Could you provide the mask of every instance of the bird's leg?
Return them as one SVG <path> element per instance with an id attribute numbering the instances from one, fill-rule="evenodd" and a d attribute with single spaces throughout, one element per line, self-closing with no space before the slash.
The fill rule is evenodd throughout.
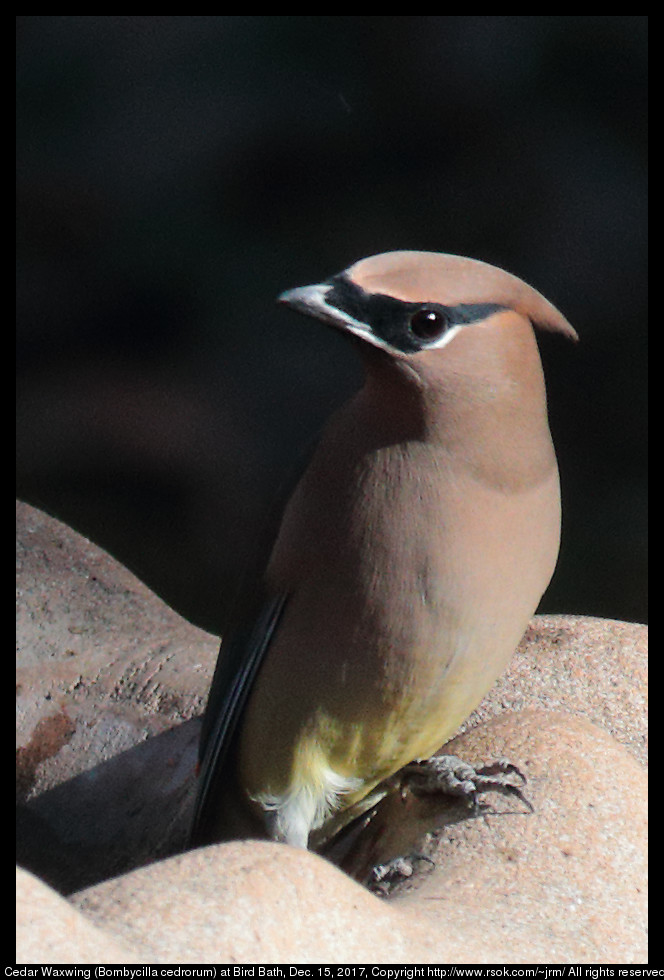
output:
<path id="1" fill-rule="evenodd" d="M 517 776 L 523 786 L 527 781 L 525 776 L 518 767 L 504 759 L 498 760 L 488 765 L 476 768 L 453 755 L 441 755 L 411 763 L 403 768 L 399 774 L 402 794 L 409 790 L 418 795 L 425 795 L 439 793 L 465 799 L 472 810 L 478 811 L 482 808 L 478 800 L 478 794 L 492 791 L 517 797 L 533 813 L 533 808 L 520 787 L 510 780 L 511 776 Z"/>

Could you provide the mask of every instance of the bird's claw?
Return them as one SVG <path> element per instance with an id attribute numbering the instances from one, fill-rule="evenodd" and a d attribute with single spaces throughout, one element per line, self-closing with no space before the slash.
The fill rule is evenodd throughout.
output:
<path id="1" fill-rule="evenodd" d="M 511 776 L 517 776 L 523 786 L 528 780 L 517 766 L 504 759 L 498 760 L 488 765 L 476 768 L 455 756 L 443 755 L 412 763 L 404 767 L 400 774 L 402 794 L 408 789 L 419 795 L 440 793 L 465 799 L 470 807 L 476 811 L 482 809 L 477 796 L 481 793 L 496 792 L 517 797 L 532 813 L 534 808 L 519 786 L 510 781 Z"/>
<path id="2" fill-rule="evenodd" d="M 412 877 L 417 873 L 424 873 L 422 869 L 418 871 L 415 866 L 416 862 L 421 861 L 429 865 L 427 874 L 434 870 L 436 864 L 431 858 L 421 853 L 417 852 L 406 856 L 400 856 L 372 868 L 366 884 L 369 890 L 382 897 L 387 897 L 396 887 Z"/>

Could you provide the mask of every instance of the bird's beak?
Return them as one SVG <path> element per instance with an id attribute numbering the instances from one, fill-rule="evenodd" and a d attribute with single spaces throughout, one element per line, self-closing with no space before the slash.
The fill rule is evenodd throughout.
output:
<path id="1" fill-rule="evenodd" d="M 301 313 L 339 325 L 340 311 L 327 303 L 326 298 L 327 294 L 331 288 L 329 284 L 322 283 L 313 285 L 293 288 L 282 293 L 278 296 L 277 301 Z"/>
<path id="2" fill-rule="evenodd" d="M 328 302 L 328 294 L 333 288 L 331 283 L 321 283 L 314 285 L 299 287 L 283 292 L 278 296 L 277 301 L 297 311 L 320 320 L 334 327 L 354 334 L 374 344 L 381 346 L 377 341 L 368 325 L 355 319 L 345 312 Z"/>

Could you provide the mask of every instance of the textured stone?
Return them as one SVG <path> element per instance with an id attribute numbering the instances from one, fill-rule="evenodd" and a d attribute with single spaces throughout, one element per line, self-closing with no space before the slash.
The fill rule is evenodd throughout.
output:
<path id="1" fill-rule="evenodd" d="M 534 814 L 509 797 L 485 796 L 493 811 L 471 820 L 463 804 L 396 794 L 383 801 L 374 819 L 349 846 L 342 867 L 361 879 L 373 864 L 415 848 L 431 856 L 436 867 L 416 861 L 414 875 L 393 890 L 385 902 L 318 856 L 263 842 L 235 842 L 156 861 L 181 849 L 190 817 L 199 720 L 216 658 L 218 640 L 183 621 L 112 557 L 53 519 L 23 504 L 17 506 L 18 542 L 17 798 L 18 860 L 63 893 L 77 892 L 69 902 L 30 875 L 21 874 L 17 937 L 19 962 L 318 962 L 640 962 L 645 960 L 646 844 L 646 627 L 576 616 L 536 616 L 506 672 L 446 749 L 475 764 L 506 756 L 526 773 Z"/>
<path id="2" fill-rule="evenodd" d="M 606 732 L 573 716 L 532 711 L 500 718 L 455 740 L 452 749 L 468 758 L 491 758 L 507 749 L 529 775 L 528 793 L 536 809 L 533 815 L 501 796 L 492 811 L 474 819 L 459 805 L 447 807 L 440 800 L 390 797 L 360 839 L 363 858 L 382 859 L 413 847 L 432 856 L 436 866 L 416 875 L 387 902 L 374 897 L 317 856 L 280 845 L 255 842 L 218 845 L 173 858 L 91 888 L 73 897 L 74 904 L 119 942 L 135 945 L 154 958 L 166 961 L 388 963 L 464 962 L 485 963 L 553 962 L 632 963 L 646 960 L 646 778 L 644 769 Z"/>
<path id="3" fill-rule="evenodd" d="M 80 964 L 98 963 L 113 964 L 149 962 L 139 950 L 132 949 L 112 938 L 108 932 L 95 926 L 90 919 L 79 912 L 69 903 L 42 882 L 24 870 L 17 868 L 16 877 L 16 964 L 32 964 L 55 963 Z"/>
<path id="4" fill-rule="evenodd" d="M 184 621 L 114 559 L 68 527 L 21 502 L 17 506 L 17 748 L 18 861 L 64 892 L 130 869 L 181 845 L 189 819 L 199 723 L 218 649 L 218 639 Z"/>
<path id="5" fill-rule="evenodd" d="M 647 711 L 648 629 L 645 625 L 581 616 L 546 615 L 534 617 L 506 671 L 461 728 L 466 730 L 499 713 L 533 707 L 570 712 L 587 719 L 606 729 L 641 762 L 647 763 Z"/>

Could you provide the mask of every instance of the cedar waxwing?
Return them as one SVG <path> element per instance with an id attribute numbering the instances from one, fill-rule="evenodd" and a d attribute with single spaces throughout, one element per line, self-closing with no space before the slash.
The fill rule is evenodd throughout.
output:
<path id="1" fill-rule="evenodd" d="M 445 254 L 400 250 L 365 259 L 323 283 L 283 292 L 280 302 L 351 334 L 364 358 L 365 385 L 332 416 L 284 512 L 272 553 L 260 581 L 246 591 L 236 627 L 223 640 L 201 734 L 199 788 L 191 840 L 194 845 L 238 837 L 263 836 L 304 847 L 331 834 L 378 799 L 386 781 L 411 761 L 429 758 L 453 733 L 486 694 L 511 657 L 552 576 L 559 549 L 560 503 L 557 464 L 549 430 L 543 374 L 533 326 L 577 338 L 567 320 L 538 292 L 510 274 L 476 260 Z M 451 783 L 466 782 L 467 767 Z M 486 786 L 480 775 L 471 790 Z"/>

